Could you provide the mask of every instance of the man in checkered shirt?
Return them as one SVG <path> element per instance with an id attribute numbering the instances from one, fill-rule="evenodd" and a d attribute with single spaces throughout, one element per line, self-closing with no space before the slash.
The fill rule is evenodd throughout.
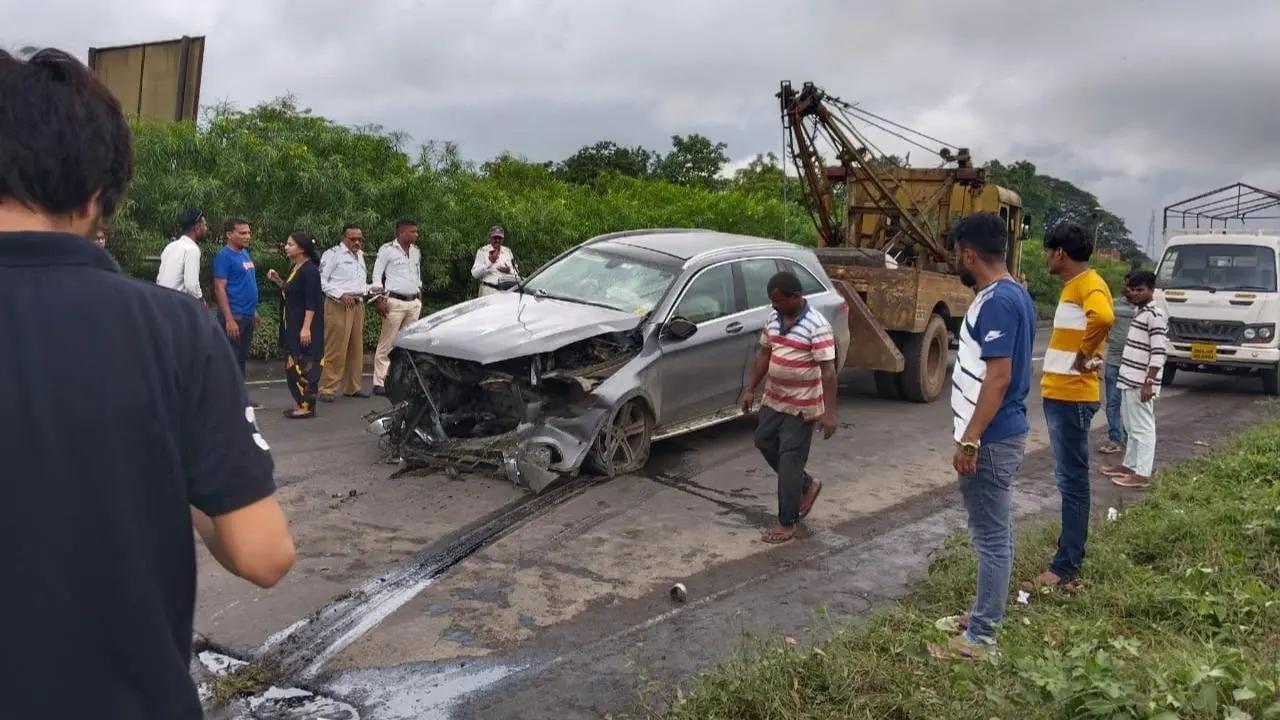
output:
<path id="1" fill-rule="evenodd" d="M 797 522 L 808 514 L 822 489 L 822 483 L 812 478 L 805 470 L 815 425 L 823 430 L 824 438 L 830 438 L 836 430 L 836 351 L 833 330 L 825 317 L 805 300 L 799 279 L 790 272 L 779 272 L 768 281 L 767 290 L 774 310 L 760 338 L 760 346 L 750 381 L 741 401 L 744 412 L 750 412 L 762 379 L 764 389 L 755 442 L 768 464 L 778 475 L 779 525 L 762 534 L 762 540 L 769 543 L 783 543 L 794 538 Z"/>

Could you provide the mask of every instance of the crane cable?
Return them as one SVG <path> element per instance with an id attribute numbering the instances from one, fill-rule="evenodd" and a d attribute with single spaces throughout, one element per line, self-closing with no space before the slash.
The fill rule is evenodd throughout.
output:
<path id="1" fill-rule="evenodd" d="M 856 104 L 848 102 L 836 96 L 830 95 L 825 95 L 826 99 L 834 104 L 857 114 L 869 117 L 936 143 L 950 149 L 958 150 L 959 146 L 926 134 L 915 129 L 866 110 Z M 886 128 L 867 120 L 868 123 L 888 132 Z M 939 153 L 926 147 L 925 149 L 935 154 Z"/>

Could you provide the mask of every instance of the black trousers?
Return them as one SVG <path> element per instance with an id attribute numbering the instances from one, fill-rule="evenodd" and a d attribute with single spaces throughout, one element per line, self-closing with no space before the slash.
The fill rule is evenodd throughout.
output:
<path id="1" fill-rule="evenodd" d="M 286 359 L 286 376 L 289 389 L 299 409 L 305 412 L 315 412 L 316 406 L 316 400 L 322 367 L 322 360 L 314 357 L 288 355 Z"/>
<path id="2" fill-rule="evenodd" d="M 231 345 L 241 371 L 243 379 L 244 376 L 254 329 L 254 317 L 235 315 L 234 319 L 239 328 L 239 340 L 234 340 L 228 335 L 228 341 Z M 225 321 L 219 311 L 218 318 L 220 326 L 225 330 Z"/>
<path id="3" fill-rule="evenodd" d="M 783 525 L 792 525 L 798 521 L 802 496 L 812 482 L 812 478 L 805 470 L 814 432 L 814 421 L 808 421 L 797 415 L 784 414 L 764 406 L 759 413 L 755 441 L 757 447 L 768 464 L 778 475 L 779 522 Z"/>

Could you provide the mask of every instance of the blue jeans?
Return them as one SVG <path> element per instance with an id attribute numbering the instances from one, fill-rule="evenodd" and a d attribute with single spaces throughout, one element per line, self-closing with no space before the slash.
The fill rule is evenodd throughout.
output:
<path id="1" fill-rule="evenodd" d="M 1108 436 L 1110 441 L 1119 444 L 1126 444 L 1126 436 L 1122 420 L 1121 407 L 1121 395 L 1118 386 L 1118 379 L 1120 369 L 1119 365 L 1105 364 L 1104 382 L 1106 405 L 1106 416 L 1108 424 Z"/>
<path id="2" fill-rule="evenodd" d="M 981 446 L 977 458 L 977 473 L 972 476 L 959 476 L 959 483 L 968 518 L 968 526 L 978 561 L 976 599 L 970 610 L 970 620 L 964 637 L 969 643 L 994 642 L 997 628 L 1005 613 L 1013 562 L 1012 490 L 1014 478 L 1022 463 L 1025 451 L 1026 433 Z"/>
<path id="3" fill-rule="evenodd" d="M 1084 558 L 1090 511 L 1090 483 L 1088 433 L 1093 418 L 1099 408 L 1099 403 L 1071 402 L 1045 399 L 1043 404 L 1055 465 L 1056 482 L 1061 496 L 1061 528 L 1057 551 L 1049 569 L 1062 579 L 1074 579 L 1079 572 Z"/>

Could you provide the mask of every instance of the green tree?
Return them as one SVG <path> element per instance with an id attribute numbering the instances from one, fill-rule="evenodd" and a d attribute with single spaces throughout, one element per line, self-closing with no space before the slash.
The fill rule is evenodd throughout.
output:
<path id="1" fill-rule="evenodd" d="M 624 147 L 608 140 L 602 140 L 592 145 L 586 146 L 556 165 L 554 169 L 555 175 L 564 181 L 587 185 L 594 183 L 601 174 L 610 173 L 637 178 L 646 178 L 651 177 L 660 158 L 658 154 L 640 146 Z"/>
<path id="2" fill-rule="evenodd" d="M 725 183 L 719 176 L 729 159 L 726 153 L 727 143 L 714 143 L 701 134 L 692 134 L 686 136 L 672 135 L 672 150 L 658 161 L 655 171 L 656 176 L 675 184 L 698 186 L 706 188 L 724 187 Z"/>
<path id="3" fill-rule="evenodd" d="M 783 167 L 778 157 L 773 152 L 758 154 L 744 167 L 738 169 L 729 184 L 731 189 L 748 194 L 766 197 L 780 197 L 802 208 L 806 207 L 803 185 L 799 178 L 785 175 Z"/>

